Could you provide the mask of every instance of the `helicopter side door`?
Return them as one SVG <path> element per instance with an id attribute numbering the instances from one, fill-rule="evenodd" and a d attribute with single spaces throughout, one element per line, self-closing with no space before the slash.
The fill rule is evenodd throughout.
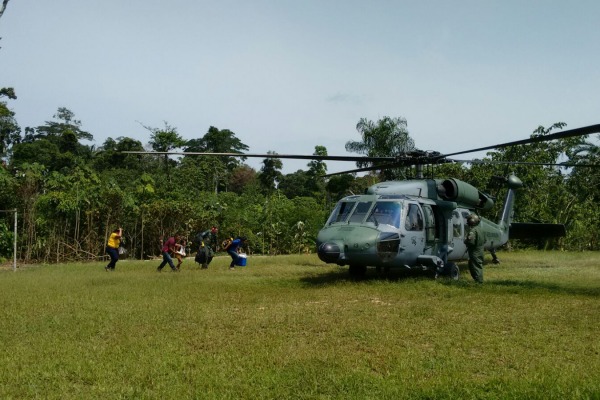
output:
<path id="1" fill-rule="evenodd" d="M 447 232 L 449 224 L 445 221 L 445 214 L 437 206 L 420 202 L 424 216 L 425 244 L 424 255 L 435 255 L 445 260 L 447 254 L 449 242 L 449 238 L 451 238 L 451 232 Z"/>
<path id="2" fill-rule="evenodd" d="M 421 204 L 422 209 L 424 216 L 424 220 L 425 236 L 427 247 L 433 247 L 439 237 L 439 235 L 436 224 L 436 216 L 433 209 L 431 205 L 427 204 Z"/>
<path id="3" fill-rule="evenodd" d="M 403 233 L 402 234 L 403 237 L 400 249 L 400 254 L 405 264 L 412 265 L 415 263 L 418 256 L 423 254 L 425 247 L 425 228 L 423 211 L 418 203 L 414 202 L 407 202 L 405 205 L 406 211 L 402 226 Z"/>
<path id="4" fill-rule="evenodd" d="M 454 210 L 452 213 L 452 217 L 451 221 L 452 225 L 451 251 L 448 258 L 451 260 L 460 260 L 465 258 L 467 250 L 464 241 L 465 236 L 466 232 L 466 217 L 460 211 L 462 210 Z"/>

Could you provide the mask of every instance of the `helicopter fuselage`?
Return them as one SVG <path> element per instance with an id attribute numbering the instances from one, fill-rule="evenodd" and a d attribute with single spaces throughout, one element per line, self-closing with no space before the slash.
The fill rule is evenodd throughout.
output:
<path id="1" fill-rule="evenodd" d="M 461 181 L 416 180 L 400 182 L 386 182 L 369 188 L 368 194 L 348 196 L 339 201 L 317 237 L 317 248 L 320 259 L 327 263 L 335 263 L 342 266 L 346 265 L 353 269 L 363 270 L 368 266 L 388 268 L 418 268 L 442 273 L 451 262 L 468 258 L 468 252 L 464 240 L 467 233 L 466 217 L 475 210 L 491 207 L 491 199 L 480 193 L 473 187 Z M 491 251 L 507 242 L 513 194 L 510 188 L 502 220 L 497 224 L 483 218 L 481 224 L 486 236 L 485 248 Z M 457 204 L 457 199 L 466 204 Z"/>

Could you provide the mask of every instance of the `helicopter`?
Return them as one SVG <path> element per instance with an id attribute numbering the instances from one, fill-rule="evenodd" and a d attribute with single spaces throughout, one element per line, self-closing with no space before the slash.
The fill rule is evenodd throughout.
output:
<path id="1" fill-rule="evenodd" d="M 317 236 L 316 249 L 319 258 L 325 263 L 348 267 L 351 276 L 363 278 L 369 266 L 388 272 L 391 268 L 431 272 L 435 277 L 444 276 L 459 280 L 460 270 L 455 262 L 469 258 L 464 240 L 467 234 L 466 221 L 470 214 L 482 214 L 494 207 L 494 199 L 468 183 L 455 178 L 436 179 L 423 177 L 423 166 L 452 162 L 475 163 L 479 161 L 457 160 L 449 158 L 457 155 L 565 138 L 583 136 L 600 132 L 600 124 L 530 138 L 447 154 L 418 150 L 391 157 L 260 154 L 238 153 L 166 152 L 124 151 L 129 154 L 279 158 L 284 159 L 304 159 L 328 161 L 370 161 L 372 166 L 327 175 L 373 171 L 382 169 L 415 166 L 417 173 L 417 178 L 403 181 L 385 181 L 370 186 L 364 194 L 347 196 L 338 201 Z M 517 176 L 511 174 L 502 179 L 507 189 L 501 214 L 497 223 L 480 216 L 480 223 L 486 238 L 484 248 L 491 252 L 494 263 L 499 262 L 494 251 L 507 243 L 510 237 L 565 236 L 565 226 L 560 224 L 526 223 L 516 223 L 512 222 L 515 194 L 524 185 Z M 535 163 L 514 161 L 501 163 L 509 164 L 574 166 L 567 164 Z"/>
<path id="2" fill-rule="evenodd" d="M 456 178 L 443 179 L 424 179 L 401 181 L 381 182 L 368 188 L 365 194 L 348 196 L 338 202 L 317 237 L 317 253 L 322 262 L 348 265 L 350 275 L 357 277 L 365 276 L 367 265 L 386 270 L 396 267 L 434 272 L 435 276 L 446 275 L 454 279 L 459 279 L 460 271 L 454 262 L 468 258 L 464 240 L 467 234 L 466 221 L 469 215 L 492 209 L 494 200 L 471 185 Z M 508 242 L 515 192 L 523 186 L 521 180 L 513 174 L 505 179 L 508 189 L 500 219 L 497 223 L 481 217 L 481 226 L 486 238 L 484 248 L 492 252 L 496 261 L 495 250 Z"/>

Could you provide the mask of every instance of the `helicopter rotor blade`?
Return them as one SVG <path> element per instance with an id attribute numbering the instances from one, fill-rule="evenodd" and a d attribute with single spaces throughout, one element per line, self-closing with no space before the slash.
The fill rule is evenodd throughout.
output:
<path id="1" fill-rule="evenodd" d="M 167 155 L 184 156 L 207 156 L 249 158 L 284 159 L 297 159 L 329 161 L 369 162 L 375 164 L 370 166 L 324 175 L 329 176 L 394 168 L 399 168 L 417 165 L 437 164 L 448 162 L 483 164 L 543 165 L 569 167 L 598 167 L 596 165 L 569 163 L 565 164 L 522 162 L 509 162 L 485 160 L 458 160 L 448 159 L 449 156 L 464 154 L 488 150 L 548 141 L 558 139 L 582 136 L 600 132 L 600 124 L 597 124 L 541 136 L 537 136 L 526 139 L 467 150 L 445 154 L 418 150 L 405 153 L 395 156 L 382 157 L 356 156 L 305 155 L 279 154 L 261 154 L 245 153 L 175 152 L 131 151 L 121 151 L 125 154 Z"/>
<path id="2" fill-rule="evenodd" d="M 366 172 L 378 170 L 383 169 L 399 168 L 401 166 L 397 164 L 381 164 L 379 165 L 378 165 L 366 167 L 350 170 L 348 170 L 322 175 L 322 177 L 328 177 L 347 174 L 351 174 L 361 172 Z"/>
<path id="3" fill-rule="evenodd" d="M 121 153 L 130 154 L 163 155 L 190 156 L 218 156 L 259 158 L 270 158 L 293 159 L 319 160 L 328 161 L 350 161 L 354 162 L 359 161 L 382 162 L 389 162 L 395 159 L 392 157 L 375 157 L 353 156 L 340 156 L 318 155 L 300 155 L 278 154 L 265 154 L 243 153 L 221 153 L 199 152 L 172 152 L 128 151 L 124 151 Z"/>
<path id="4" fill-rule="evenodd" d="M 473 160 L 466 160 L 448 159 L 448 161 L 452 162 L 470 164 L 487 164 L 510 165 L 528 165 L 549 166 L 553 166 L 569 168 L 576 167 L 600 167 L 600 164 L 590 164 L 564 163 L 554 163 L 532 162 L 508 161 L 484 160 L 475 159 Z"/>
<path id="5" fill-rule="evenodd" d="M 443 158 L 455 155 L 465 154 L 474 152 L 509 147 L 519 145 L 549 141 L 553 140 L 587 135 L 595 133 L 600 133 L 600 124 L 599 124 L 563 131 L 543 136 L 538 136 L 531 138 L 484 147 L 446 154 L 438 156 L 438 158 Z"/>

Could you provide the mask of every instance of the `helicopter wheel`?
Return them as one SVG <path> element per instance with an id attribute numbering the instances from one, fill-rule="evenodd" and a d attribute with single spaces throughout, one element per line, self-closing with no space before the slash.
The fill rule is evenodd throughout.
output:
<path id="1" fill-rule="evenodd" d="M 446 266 L 449 276 L 452 280 L 459 280 L 460 276 L 460 270 L 456 264 L 454 263 L 448 263 Z"/>
<path id="2" fill-rule="evenodd" d="M 354 265 L 350 265 L 349 268 L 349 272 L 350 276 L 357 279 L 361 279 L 365 277 L 367 268 L 366 266 Z"/>

